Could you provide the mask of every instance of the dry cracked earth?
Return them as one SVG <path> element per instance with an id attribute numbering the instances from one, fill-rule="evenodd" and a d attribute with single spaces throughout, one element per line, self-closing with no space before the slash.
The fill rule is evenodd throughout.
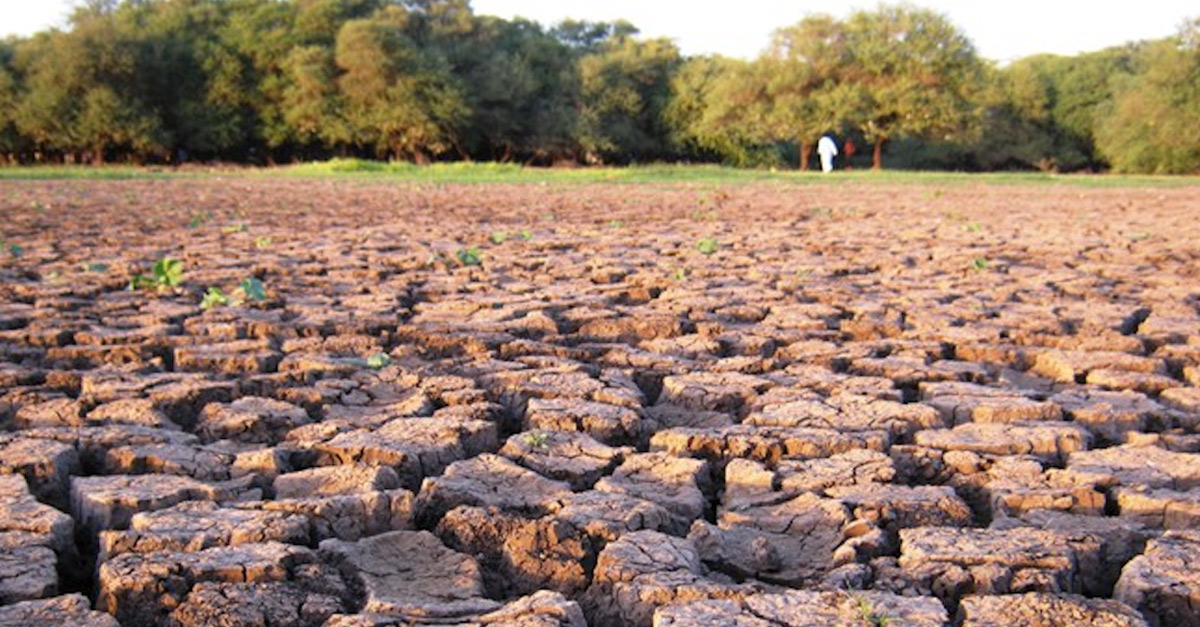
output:
<path id="1" fill-rule="evenodd" d="M 838 185 L 808 186 L 414 186 L 231 178 L 140 182 L 4 182 L 0 194 L 6 248 L 0 273 L 0 625 L 362 627 L 435 624 L 491 627 L 1200 626 L 1200 189 Z M 165 256 L 183 260 L 182 285 L 128 292 L 129 278 Z M 266 285 L 266 300 L 200 309 L 208 286 L 230 293 L 249 276 Z M 481 264 L 463 265 L 456 254 L 474 245 Z"/>

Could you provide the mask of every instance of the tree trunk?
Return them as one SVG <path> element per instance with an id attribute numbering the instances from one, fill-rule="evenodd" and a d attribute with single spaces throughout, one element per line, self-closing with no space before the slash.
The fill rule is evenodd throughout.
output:
<path id="1" fill-rule="evenodd" d="M 882 170 L 882 148 L 885 142 L 887 141 L 886 138 L 881 138 L 874 143 L 873 152 L 873 170 L 879 171 Z"/>
<path id="2" fill-rule="evenodd" d="M 800 160 L 799 169 L 803 172 L 809 171 L 809 163 L 812 150 L 812 146 L 807 142 L 801 141 L 799 144 Z"/>

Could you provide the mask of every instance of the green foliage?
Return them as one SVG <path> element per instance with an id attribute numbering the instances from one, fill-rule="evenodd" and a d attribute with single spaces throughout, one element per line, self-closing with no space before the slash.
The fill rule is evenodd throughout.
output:
<path id="1" fill-rule="evenodd" d="M 707 256 L 709 256 L 716 253 L 720 248 L 719 242 L 713 238 L 704 238 L 699 240 L 695 247 L 697 251 Z"/>
<path id="2" fill-rule="evenodd" d="M 230 300 L 223 292 L 220 288 L 211 286 L 207 288 L 200 305 L 201 309 L 206 311 L 215 307 L 222 306 L 226 306 L 230 304 Z"/>
<path id="3" fill-rule="evenodd" d="M 508 234 L 504 231 L 495 231 L 490 234 L 489 238 L 491 242 L 495 245 L 499 245 L 504 243 L 508 238 Z"/>
<path id="4" fill-rule="evenodd" d="M 625 227 L 625 222 L 617 219 L 612 219 L 607 224 L 608 228 L 613 229 L 620 229 Z"/>
<path id="5" fill-rule="evenodd" d="M 471 247 L 463 249 L 456 250 L 455 256 L 461 266 L 477 266 L 482 264 L 482 253 L 478 247 Z"/>
<path id="6" fill-rule="evenodd" d="M 254 244 L 256 249 L 263 250 L 268 249 L 272 246 L 274 241 L 272 237 L 266 236 L 260 236 L 255 239 Z"/>
<path id="7" fill-rule="evenodd" d="M 265 284 L 259 279 L 255 277 L 248 277 L 239 283 L 239 290 L 246 300 L 257 302 L 261 302 L 267 300 Z"/>
<path id="8" fill-rule="evenodd" d="M 533 232 L 530 229 L 526 228 L 521 230 L 518 234 L 518 238 L 526 242 L 533 240 L 534 236 Z"/>
<path id="9" fill-rule="evenodd" d="M 157 287 L 164 288 L 173 288 L 179 286 L 183 279 L 183 264 L 181 260 L 175 259 L 169 257 L 165 257 L 157 260 L 152 268 L 152 275 L 154 283 Z"/>
<path id="10" fill-rule="evenodd" d="M 391 356 L 383 352 L 379 352 L 368 357 L 366 361 L 366 366 L 371 369 L 376 370 L 380 370 L 393 364 L 394 362 Z"/>
<path id="11" fill-rule="evenodd" d="M 988 269 L 989 263 L 987 259 L 983 257 L 977 257 L 972 260 L 970 267 L 973 270 L 978 271 L 982 271 Z"/>
<path id="12" fill-rule="evenodd" d="M 535 431 L 525 434 L 525 443 L 530 447 L 539 449 L 544 448 L 548 445 L 549 436 L 547 433 L 539 431 Z"/>

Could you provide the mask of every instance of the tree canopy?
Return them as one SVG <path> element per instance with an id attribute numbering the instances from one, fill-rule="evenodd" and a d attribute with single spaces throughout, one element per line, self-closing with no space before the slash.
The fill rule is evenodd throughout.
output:
<path id="1" fill-rule="evenodd" d="M 261 164 L 344 156 L 405 160 L 492 160 L 531 163 L 627 163 L 660 160 L 716 161 L 744 166 L 809 167 L 811 149 L 825 133 L 871 147 L 871 165 L 961 169 L 1119 170 L 1133 172 L 1196 173 L 1200 168 L 1200 22 L 1189 22 L 1173 37 L 1071 56 L 1036 55 L 1001 66 L 980 59 L 968 37 L 937 12 L 906 4 L 884 4 L 840 18 L 817 14 L 777 30 L 761 55 L 751 60 L 682 55 L 671 40 L 642 37 L 632 23 L 569 21 L 552 26 L 475 14 L 466 0 L 94 0 L 77 7 L 68 28 L 0 41 L 0 163 L 124 161 L 170 163 L 219 160 Z"/>

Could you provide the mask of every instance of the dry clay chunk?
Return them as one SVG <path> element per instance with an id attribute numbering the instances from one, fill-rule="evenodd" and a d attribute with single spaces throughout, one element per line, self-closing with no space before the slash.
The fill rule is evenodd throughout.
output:
<path id="1" fill-rule="evenodd" d="M 475 616 L 466 616 L 454 619 L 439 618 L 436 624 L 460 627 L 589 627 L 577 602 L 567 600 L 558 592 L 540 591 L 531 595 L 510 602 L 499 609 Z M 413 616 L 387 616 L 379 614 L 355 614 L 333 616 L 323 627 L 413 627 Z"/>
<path id="2" fill-rule="evenodd" d="M 0 627 L 121 627 L 115 618 L 105 613 L 92 610 L 87 598 L 79 594 L 71 594 L 48 599 L 20 602 L 0 608 Z"/>
<path id="3" fill-rule="evenodd" d="M 1196 611 L 1196 600 L 1200 595 L 1200 572 L 1196 569 L 1200 561 L 1200 533 L 1193 531 L 1168 531 L 1163 537 L 1150 541 L 1143 555 L 1136 557 L 1125 566 L 1115 588 L 1113 597 L 1140 611 L 1155 627 L 1200 627 L 1200 612 Z"/>
<path id="4" fill-rule="evenodd" d="M 484 597 L 484 587 L 480 567 L 473 558 L 446 548 L 437 537 L 426 531 L 395 531 L 352 542 L 328 540 L 321 543 L 320 550 L 325 559 L 338 567 L 345 579 L 365 593 L 363 612 L 402 616 L 419 615 L 434 618 L 450 618 L 480 614 L 497 609 L 499 604 Z"/>
<path id="5" fill-rule="evenodd" d="M 1091 599 L 1077 595 L 1063 594 L 1027 593 L 1018 595 L 968 596 L 962 600 L 959 612 L 960 627 L 1148 627 L 1146 623 L 1138 612 L 1121 602 L 1104 599 Z"/>
<path id="6" fill-rule="evenodd" d="M 788 591 L 783 593 L 754 595 L 740 600 L 710 600 L 674 603 L 660 608 L 654 615 L 653 627 L 843 627 L 877 625 L 902 625 L 906 627 L 943 627 L 948 621 L 947 611 L 938 600 L 930 597 L 906 597 L 875 591 L 853 592 Z"/>

